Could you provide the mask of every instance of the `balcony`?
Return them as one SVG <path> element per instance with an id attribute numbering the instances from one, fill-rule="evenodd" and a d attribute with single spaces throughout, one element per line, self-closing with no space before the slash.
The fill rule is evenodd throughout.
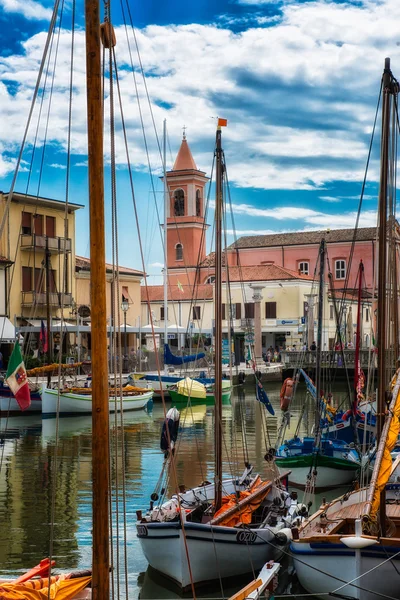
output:
<path id="1" fill-rule="evenodd" d="M 21 250 L 46 250 L 46 240 L 47 240 L 49 252 L 52 254 L 59 254 L 65 251 L 67 252 L 71 252 L 71 238 L 55 237 L 49 237 L 44 235 L 30 234 L 21 234 Z"/>
<path id="2" fill-rule="evenodd" d="M 255 322 L 254 318 L 245 318 L 240 320 L 242 330 L 243 329 L 245 329 L 254 328 L 254 324 Z"/>
<path id="3" fill-rule="evenodd" d="M 32 291 L 30 292 L 22 292 L 22 306 L 46 306 L 46 292 L 41 292 Z M 49 296 L 49 300 L 50 306 L 55 307 L 60 307 L 62 303 L 64 307 L 72 306 L 72 294 L 68 293 L 50 292 Z"/>

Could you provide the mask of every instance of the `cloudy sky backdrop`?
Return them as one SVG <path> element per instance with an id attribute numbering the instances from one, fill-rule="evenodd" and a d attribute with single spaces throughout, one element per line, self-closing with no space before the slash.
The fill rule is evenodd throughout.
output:
<path id="1" fill-rule="evenodd" d="M 161 138 L 163 118 L 168 120 L 168 168 L 172 166 L 182 135 L 182 126 L 187 125 L 187 137 L 198 167 L 210 174 L 216 116 L 227 117 L 229 124 L 223 134 L 237 235 L 249 235 L 263 232 L 353 227 L 366 163 L 385 56 L 391 56 L 394 74 L 400 73 L 400 3 L 396 0 L 355 2 L 240 0 L 203 0 L 198 2 L 151 0 L 129 4 L 151 104 L 150 111 L 126 4 L 117 3 L 111 8 L 117 37 L 116 55 L 147 269 L 148 273 L 159 273 L 163 256 L 154 196 L 162 219 L 162 186 L 159 180 L 161 161 L 152 119 Z M 53 6 L 45 0 L 0 0 L 0 190 L 9 190 L 18 150 L 22 140 Z M 30 193 L 65 199 L 65 186 L 71 40 L 72 0 L 65 0 L 60 31 L 58 22 L 52 48 L 44 98 L 41 93 L 33 115 L 16 189 Z M 73 85 L 70 200 L 87 205 L 86 107 L 83 2 L 76 0 L 76 25 Z M 119 112 L 116 107 L 120 254 L 120 264 L 141 268 Z M 360 225 L 375 225 L 380 130 L 378 125 Z M 88 255 L 88 208 L 77 212 L 77 253 Z M 149 155 L 147 159 L 140 115 L 141 112 Z M 111 145 L 106 133 L 105 152 L 108 161 Z M 37 149 L 29 178 L 35 136 Z M 109 193 L 109 174 L 106 170 L 107 197 Z M 41 171 L 43 145 L 46 150 Z M 135 79 L 132 74 L 131 58 L 135 68 Z M 121 5 L 128 23 L 126 29 Z M 107 221 L 110 212 L 107 199 Z"/>

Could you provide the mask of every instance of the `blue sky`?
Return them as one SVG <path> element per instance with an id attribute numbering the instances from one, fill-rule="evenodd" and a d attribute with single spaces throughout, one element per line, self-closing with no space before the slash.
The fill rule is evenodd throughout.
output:
<path id="1" fill-rule="evenodd" d="M 168 167 L 172 165 L 180 143 L 183 125 L 187 125 L 187 138 L 199 168 L 210 173 L 216 115 L 228 118 L 229 124 L 223 134 L 236 228 L 240 236 L 261 232 L 350 227 L 354 224 L 385 56 L 391 56 L 394 74 L 400 62 L 399 3 L 395 0 L 356 2 L 241 0 L 211 0 L 194 2 L 156 0 L 132 4 L 131 9 L 156 128 L 160 137 L 164 117 L 168 128 Z M 0 0 L 0 189 L 8 190 L 29 109 L 52 7 L 48 0 Z M 120 2 L 114 4 L 113 19 L 117 35 L 117 53 L 122 95 L 147 272 L 157 274 L 163 258 L 153 190 L 161 211 L 160 157 L 131 31 L 128 30 L 152 173 L 150 178 Z M 70 55 L 71 0 L 65 1 L 40 189 L 40 194 L 64 200 Z M 84 69 L 83 4 L 77 0 L 77 27 L 75 56 L 70 200 L 87 205 L 87 186 Z M 117 145 L 120 264 L 141 268 L 120 120 L 117 115 Z M 377 135 L 371 162 L 361 225 L 375 225 L 379 148 Z M 37 193 L 49 98 L 45 95 L 38 135 L 38 147 L 28 192 Z M 39 110 L 36 106 L 16 190 L 25 192 Z M 77 213 L 77 253 L 88 255 L 88 212 L 86 208 Z M 109 172 L 106 168 L 107 220 L 110 224 L 109 193 Z M 109 140 L 106 133 L 104 154 L 109 162 Z"/>

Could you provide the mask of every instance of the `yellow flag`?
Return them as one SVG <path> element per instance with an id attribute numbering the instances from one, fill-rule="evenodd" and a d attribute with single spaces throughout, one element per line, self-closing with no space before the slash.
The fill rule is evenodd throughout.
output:
<path id="1" fill-rule="evenodd" d="M 178 289 L 183 293 L 184 291 L 183 287 L 179 280 L 177 282 Z"/>

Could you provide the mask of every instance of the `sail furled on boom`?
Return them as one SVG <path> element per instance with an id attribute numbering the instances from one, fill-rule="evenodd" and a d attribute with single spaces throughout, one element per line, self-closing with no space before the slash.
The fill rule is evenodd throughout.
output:
<path id="1" fill-rule="evenodd" d="M 183 356 L 179 357 L 172 354 L 169 344 L 164 344 L 164 364 L 173 365 L 181 365 L 186 363 L 195 361 L 205 357 L 205 353 L 201 352 L 193 355 Z"/>

